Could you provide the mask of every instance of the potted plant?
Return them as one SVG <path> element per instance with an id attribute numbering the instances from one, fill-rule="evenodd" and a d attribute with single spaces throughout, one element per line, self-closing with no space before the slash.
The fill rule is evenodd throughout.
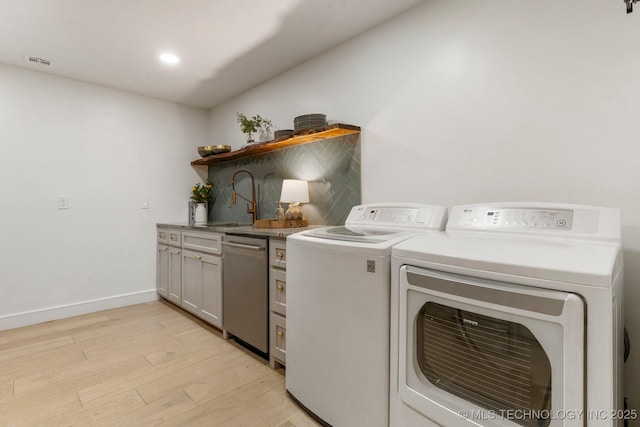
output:
<path id="1" fill-rule="evenodd" d="M 204 184 L 196 183 L 192 188 L 192 194 L 190 198 L 195 206 L 194 207 L 194 221 L 195 225 L 206 225 L 208 218 L 209 204 L 212 203 L 213 194 L 212 185 L 208 178 Z"/>
<path id="2" fill-rule="evenodd" d="M 237 113 L 237 122 L 240 124 L 241 130 L 247 137 L 247 143 L 251 143 L 254 142 L 253 133 L 257 132 L 259 131 L 261 136 L 268 136 L 270 133 L 272 122 L 268 119 L 262 117 L 258 114 L 250 118 L 248 118 L 245 114 L 241 113 Z"/>

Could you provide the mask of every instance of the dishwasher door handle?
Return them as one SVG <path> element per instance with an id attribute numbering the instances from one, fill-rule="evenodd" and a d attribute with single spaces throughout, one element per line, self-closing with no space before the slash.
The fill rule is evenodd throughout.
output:
<path id="1" fill-rule="evenodd" d="M 222 244 L 223 246 L 227 246 L 242 249 L 247 249 L 257 251 L 263 251 L 267 250 L 265 246 L 258 246 L 243 244 L 238 243 L 226 242 L 223 241 Z"/>

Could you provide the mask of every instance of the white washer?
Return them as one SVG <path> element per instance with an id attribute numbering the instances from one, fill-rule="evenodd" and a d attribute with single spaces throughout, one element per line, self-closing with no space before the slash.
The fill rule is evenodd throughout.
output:
<path id="1" fill-rule="evenodd" d="M 442 425 L 448 427 L 463 426 L 622 426 L 623 406 L 622 390 L 623 340 L 622 303 L 623 281 L 619 210 L 573 205 L 530 203 L 494 203 L 452 207 L 446 232 L 412 238 L 393 247 L 392 266 L 390 384 L 390 426 L 401 427 Z"/>
<path id="2" fill-rule="evenodd" d="M 388 388 L 390 261 L 391 247 L 406 239 L 425 232 L 443 230 L 447 214 L 446 208 L 414 204 L 386 204 L 353 206 L 344 226 L 319 228 L 291 235 L 287 239 L 287 347 L 286 386 L 289 393 L 299 404 L 323 423 L 338 427 L 377 426 L 388 426 Z"/>

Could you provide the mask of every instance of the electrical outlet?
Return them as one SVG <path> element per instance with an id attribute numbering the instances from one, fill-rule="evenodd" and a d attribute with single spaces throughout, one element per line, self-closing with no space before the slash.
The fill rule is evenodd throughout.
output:
<path id="1" fill-rule="evenodd" d="M 69 198 L 66 196 L 58 196 L 57 201 L 57 209 L 69 209 Z"/>
<path id="2" fill-rule="evenodd" d="M 143 198 L 142 201 L 141 209 L 149 209 L 149 198 Z"/>

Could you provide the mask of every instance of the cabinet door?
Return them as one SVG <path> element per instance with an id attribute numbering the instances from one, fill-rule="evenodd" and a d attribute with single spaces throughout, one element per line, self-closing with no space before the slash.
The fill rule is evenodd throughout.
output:
<path id="1" fill-rule="evenodd" d="M 194 314 L 198 315 L 202 304 L 202 254 L 193 251 L 183 250 L 182 253 L 182 297 L 181 306 Z"/>
<path id="2" fill-rule="evenodd" d="M 199 317 L 211 324 L 222 329 L 222 260 L 220 256 L 202 255 L 202 305 L 199 313 Z"/>
<path id="3" fill-rule="evenodd" d="M 286 316 L 286 272 L 280 269 L 271 267 L 270 272 L 270 310 L 281 315 Z"/>
<path id="4" fill-rule="evenodd" d="M 168 299 L 169 266 L 169 257 L 168 246 L 161 244 L 157 244 L 157 272 L 156 276 L 157 282 L 157 291 L 159 295 Z"/>
<path id="5" fill-rule="evenodd" d="M 282 364 L 286 364 L 286 321 L 284 317 L 274 313 L 271 313 L 270 318 L 270 357 L 278 361 Z"/>
<path id="6" fill-rule="evenodd" d="M 214 326 L 222 328 L 222 262 L 221 257 L 183 249 L 182 258 L 182 297 L 181 306 Z"/>
<path id="7" fill-rule="evenodd" d="M 271 238 L 270 241 L 270 266 L 286 269 L 286 240 L 283 240 Z"/>
<path id="8" fill-rule="evenodd" d="M 168 281 L 167 285 L 168 299 L 172 302 L 181 306 L 182 294 L 181 284 L 182 280 L 181 273 L 182 267 L 181 252 L 181 248 L 168 247 Z"/>

